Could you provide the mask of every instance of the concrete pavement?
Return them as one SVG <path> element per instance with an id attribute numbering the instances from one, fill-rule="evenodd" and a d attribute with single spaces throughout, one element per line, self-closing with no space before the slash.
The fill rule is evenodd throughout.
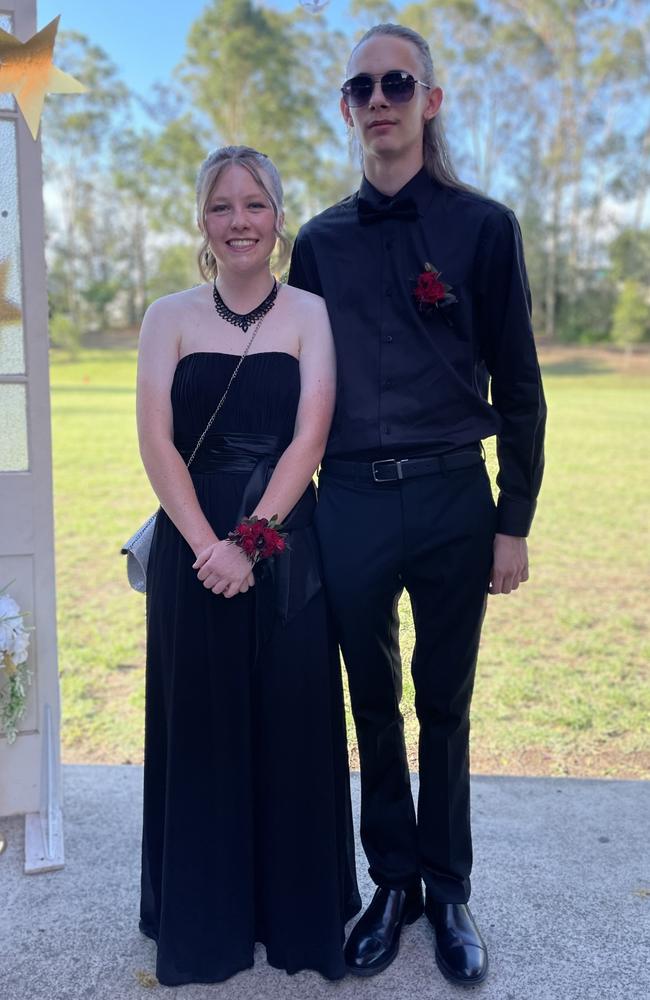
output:
<path id="1" fill-rule="evenodd" d="M 313 972 L 289 976 L 266 965 L 263 947 L 258 946 L 255 968 L 219 985 L 194 985 L 175 989 L 180 1000 L 430 1000 L 456 1000 L 471 993 L 479 1000 L 643 1000 L 650 996 L 650 782 L 490 777 L 472 779 L 475 868 L 472 908 L 490 947 L 491 972 L 484 985 L 467 990 L 447 984 L 434 965 L 432 932 L 424 918 L 404 931 L 399 958 L 381 976 L 330 983 Z M 0 1000 L 140 1000 L 173 993 L 149 979 L 155 967 L 155 945 L 137 930 L 142 768 L 136 766 L 64 766 L 66 867 L 63 871 L 37 876 L 23 876 L 23 819 L 0 819 L 0 829 L 7 837 L 8 849 L 0 858 Z M 358 869 L 364 902 L 373 894 L 362 854 L 358 855 Z M 358 820 L 359 778 L 352 775 L 354 809 Z"/>

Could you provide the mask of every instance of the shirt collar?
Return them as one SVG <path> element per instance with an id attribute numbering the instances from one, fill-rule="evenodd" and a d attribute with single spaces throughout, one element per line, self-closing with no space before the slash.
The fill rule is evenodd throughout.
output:
<path id="1" fill-rule="evenodd" d="M 412 198 L 415 202 L 420 216 L 426 211 L 435 193 L 441 186 L 438 182 L 431 178 L 424 166 L 392 197 L 379 192 L 364 175 L 359 188 L 359 195 L 378 207 L 382 207 L 395 200 L 401 200 L 405 198 Z"/>

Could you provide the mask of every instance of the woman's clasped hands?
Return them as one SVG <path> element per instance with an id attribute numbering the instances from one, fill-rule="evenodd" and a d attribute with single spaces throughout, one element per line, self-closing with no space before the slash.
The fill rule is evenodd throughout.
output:
<path id="1" fill-rule="evenodd" d="M 240 593 L 245 593 L 255 582 L 251 563 L 247 555 L 238 547 L 224 539 L 214 542 L 198 553 L 192 568 L 196 570 L 198 577 L 206 588 L 229 599 Z"/>

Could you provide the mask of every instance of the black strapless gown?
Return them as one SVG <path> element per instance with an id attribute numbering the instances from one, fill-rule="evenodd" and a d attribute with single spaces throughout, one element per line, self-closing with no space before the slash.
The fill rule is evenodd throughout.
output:
<path id="1" fill-rule="evenodd" d="M 290 973 L 312 968 L 331 980 L 345 975 L 342 949 L 345 923 L 360 909 L 355 873 L 344 714 L 338 655 L 320 582 L 318 553 L 311 521 L 315 495 L 311 486 L 292 513 L 289 552 L 256 569 L 256 587 L 229 600 L 205 590 L 192 568 L 193 552 L 164 512 L 159 513 L 148 569 L 146 706 L 141 910 L 140 929 L 158 943 L 156 974 L 163 985 L 221 981 L 252 965 L 255 941 L 264 943 L 269 963 Z M 236 525 L 243 502 L 252 507 L 271 472 L 267 454 L 284 450 L 292 438 L 300 387 L 298 362 L 285 352 L 251 354 L 245 361 L 210 432 L 190 469 L 200 505 L 220 538 Z M 186 356 L 178 364 L 171 389 L 175 442 L 182 454 L 190 453 L 226 386 L 238 358 L 204 351 Z M 219 466 L 224 448 L 229 454 L 229 472 Z"/>

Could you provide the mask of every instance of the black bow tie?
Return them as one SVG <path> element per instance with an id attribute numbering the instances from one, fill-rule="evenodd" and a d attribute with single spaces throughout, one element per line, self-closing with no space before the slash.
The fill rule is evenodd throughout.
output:
<path id="1" fill-rule="evenodd" d="M 418 216 L 417 206 L 413 198 L 405 198 L 397 201 L 389 202 L 383 208 L 360 196 L 357 203 L 359 222 L 363 225 L 372 224 L 387 219 L 415 220 Z"/>

